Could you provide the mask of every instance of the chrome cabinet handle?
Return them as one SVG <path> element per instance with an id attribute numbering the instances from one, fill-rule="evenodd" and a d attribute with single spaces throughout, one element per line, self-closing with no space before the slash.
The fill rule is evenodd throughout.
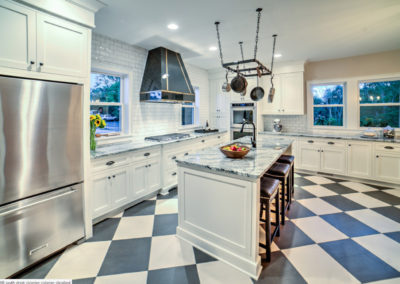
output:
<path id="1" fill-rule="evenodd" d="M 109 161 L 105 164 L 108 166 L 110 166 L 114 164 L 116 162 L 114 161 Z"/>
<path id="2" fill-rule="evenodd" d="M 395 149 L 391 146 L 386 146 L 383 148 L 388 149 Z"/>

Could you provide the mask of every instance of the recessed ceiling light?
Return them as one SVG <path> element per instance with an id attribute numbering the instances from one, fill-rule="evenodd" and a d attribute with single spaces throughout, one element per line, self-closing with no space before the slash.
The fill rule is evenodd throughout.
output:
<path id="1" fill-rule="evenodd" d="M 210 52 L 211 51 L 214 51 L 218 49 L 216 48 L 218 47 L 213 46 L 209 47 Z"/>
<path id="2" fill-rule="evenodd" d="M 273 56 L 276 58 L 278 58 L 282 56 L 283 55 L 278 53 Z"/>
<path id="3" fill-rule="evenodd" d="M 178 29 L 178 25 L 177 25 L 173 23 L 172 23 L 167 26 L 167 27 L 172 30 L 174 30 Z"/>

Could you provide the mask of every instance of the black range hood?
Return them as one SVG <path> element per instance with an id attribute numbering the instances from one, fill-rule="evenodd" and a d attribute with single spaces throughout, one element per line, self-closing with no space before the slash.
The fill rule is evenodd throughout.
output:
<path id="1" fill-rule="evenodd" d="M 147 59 L 141 87 L 140 94 L 140 101 L 145 102 L 155 102 L 176 103 L 195 102 L 195 97 L 194 90 L 192 86 L 180 54 L 162 47 L 158 47 L 149 51 Z"/>

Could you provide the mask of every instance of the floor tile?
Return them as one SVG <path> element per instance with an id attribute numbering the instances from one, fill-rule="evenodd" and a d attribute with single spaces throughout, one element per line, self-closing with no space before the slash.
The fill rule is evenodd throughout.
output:
<path id="1" fill-rule="evenodd" d="M 318 185 L 314 185 L 304 186 L 302 188 L 315 196 L 318 197 L 329 196 L 336 195 L 338 194 L 328 189 L 323 186 L 316 184 Z"/>
<path id="2" fill-rule="evenodd" d="M 106 241 L 111 240 L 114 235 L 120 221 L 120 219 L 114 218 L 109 218 L 93 226 L 93 237 L 87 240 L 89 242 L 102 241 Z"/>
<path id="3" fill-rule="evenodd" d="M 123 240 L 118 240 L 112 241 L 100 270 L 98 276 L 110 275 L 115 274 L 136 272 L 145 271 L 148 269 L 149 258 L 150 250 L 151 238 L 137 238 L 133 239 Z"/>
<path id="4" fill-rule="evenodd" d="M 271 284 L 279 284 L 283 283 L 298 284 L 305 284 L 306 282 L 296 269 L 284 255 L 281 251 L 276 251 L 271 254 L 271 262 L 266 264 L 266 265 L 263 269 L 259 278 L 255 283 L 258 284 L 262 284 L 266 283 Z"/>
<path id="5" fill-rule="evenodd" d="M 50 259 L 45 260 L 34 267 L 33 268 L 26 271 L 21 274 L 16 276 L 15 278 L 22 279 L 44 279 L 48 273 L 54 265 L 58 260 L 61 255 L 55 255 L 55 256 L 48 258 Z"/>
<path id="6" fill-rule="evenodd" d="M 217 261 L 216 260 L 215 258 L 200 250 L 194 247 L 193 248 L 196 264 L 201 263 L 213 261 Z"/>
<path id="7" fill-rule="evenodd" d="M 220 284 L 224 283 L 235 284 L 251 284 L 252 282 L 249 277 L 245 274 L 236 269 L 231 266 L 220 261 L 213 262 L 203 263 L 197 265 L 198 274 L 201 283 L 212 284 Z"/>
<path id="8" fill-rule="evenodd" d="M 355 238 L 352 239 L 378 257 L 394 268 L 400 271 L 400 244 L 388 237 L 382 234 L 378 234 L 374 235 L 366 236 Z"/>
<path id="9" fill-rule="evenodd" d="M 400 197 L 395 196 L 386 192 L 380 191 L 373 191 L 371 192 L 364 192 L 369 196 L 375 198 L 388 204 L 393 205 L 400 205 Z"/>
<path id="10" fill-rule="evenodd" d="M 333 183 L 335 182 L 331 180 L 322 176 L 309 176 L 304 178 L 314 183 L 315 184 L 326 184 Z"/>
<path id="11" fill-rule="evenodd" d="M 309 245 L 315 243 L 308 236 L 291 221 L 287 221 L 284 226 L 281 226 L 281 233 L 279 238 L 278 236 L 275 240 L 276 245 L 281 249 L 291 248 L 299 246 Z"/>
<path id="12" fill-rule="evenodd" d="M 189 266 L 184 266 L 169 268 L 164 269 L 152 270 L 148 272 L 148 276 L 147 283 L 150 284 L 196 284 L 200 283 L 200 282 L 196 265 L 187 265 Z"/>
<path id="13" fill-rule="evenodd" d="M 397 197 L 400 197 L 400 189 L 385 189 L 387 190 L 383 190 L 381 191 L 392 195 L 393 195 Z"/>
<path id="14" fill-rule="evenodd" d="M 142 271 L 144 272 L 128 273 L 116 274 L 112 275 L 97 277 L 95 281 L 95 284 L 111 284 L 109 283 L 116 284 L 124 284 L 129 283 L 142 284 L 146 284 L 147 280 L 147 271 Z"/>
<path id="15" fill-rule="evenodd" d="M 336 196 L 331 196 L 321 197 L 321 199 L 325 201 L 339 209 L 343 211 L 347 211 L 354 210 L 364 209 L 365 207 L 346 198 L 340 195 L 334 195 Z"/>
<path id="16" fill-rule="evenodd" d="M 328 223 L 318 216 L 313 216 L 315 217 L 311 217 L 296 219 L 291 221 L 295 224 L 315 242 L 318 243 L 336 240 L 348 238 L 347 236 Z"/>
<path id="17" fill-rule="evenodd" d="M 365 183 L 365 184 L 378 190 L 385 190 L 391 188 L 387 186 L 386 186 L 371 184 Z"/>
<path id="18" fill-rule="evenodd" d="M 295 178 L 294 180 L 294 184 L 300 187 L 303 186 L 312 185 L 316 184 L 315 183 L 303 177 L 298 177 L 300 178 Z"/>
<path id="19" fill-rule="evenodd" d="M 156 215 L 163 214 L 171 214 L 178 213 L 178 199 L 172 198 L 174 199 L 170 199 L 158 200 L 156 202 L 156 206 L 155 213 Z"/>
<path id="20" fill-rule="evenodd" d="M 308 209 L 312 211 L 314 213 L 318 215 L 328 214 L 341 212 L 342 211 L 323 200 L 319 198 L 314 198 L 310 199 L 304 199 L 297 201 L 300 203 Z"/>
<path id="21" fill-rule="evenodd" d="M 354 190 L 339 183 L 333 183 L 331 184 L 325 184 L 324 187 L 332 191 L 337 193 L 338 194 L 343 194 L 356 193 L 359 191 Z"/>
<path id="22" fill-rule="evenodd" d="M 169 235 L 173 234 L 172 235 L 176 234 L 176 228 L 178 225 L 178 214 L 163 214 L 161 215 L 155 215 L 154 218 L 153 236 Z"/>
<path id="23" fill-rule="evenodd" d="M 46 276 L 47 279 L 76 279 L 94 277 L 97 275 L 104 259 L 111 242 L 109 241 L 102 242 L 86 242 L 80 245 L 74 246 L 66 250 L 61 256 Z"/>
<path id="24" fill-rule="evenodd" d="M 175 188 L 169 191 L 167 195 L 160 195 L 162 194 L 157 195 L 157 200 L 165 199 L 176 198 L 177 198 L 177 189 Z"/>
<path id="25" fill-rule="evenodd" d="M 76 279 L 73 279 L 72 284 L 93 284 L 95 282 L 96 278 L 94 277 L 90 278 Z"/>
<path id="26" fill-rule="evenodd" d="M 334 284 L 339 283 L 360 283 L 354 277 L 318 245 L 314 244 L 315 245 L 303 246 L 301 247 L 283 250 L 282 252 L 289 260 L 297 270 L 308 283 L 330 283 Z M 317 259 L 319 261 L 309 261 Z"/>
<path id="27" fill-rule="evenodd" d="M 372 210 L 379 213 L 380 214 L 397 222 L 400 223 L 400 208 L 397 208 L 393 206 L 385 206 L 387 207 L 383 207 L 373 208 Z"/>
<path id="28" fill-rule="evenodd" d="M 291 205 L 290 210 L 286 211 L 286 216 L 290 219 L 302 218 L 306 217 L 315 216 L 315 214 L 311 211 L 302 205 L 298 202 L 293 202 Z"/>
<path id="29" fill-rule="evenodd" d="M 361 192 L 376 191 L 377 189 L 371 186 L 362 183 L 347 181 L 345 182 L 341 182 L 340 184 L 345 186 L 356 191 Z"/>
<path id="30" fill-rule="evenodd" d="M 392 279 L 379 280 L 381 281 L 368 282 L 368 284 L 396 284 L 400 283 L 400 278 L 390 278 Z"/>
<path id="31" fill-rule="evenodd" d="M 156 200 L 146 200 L 129 208 L 126 210 L 125 211 L 123 216 L 126 217 L 136 216 L 147 215 L 153 215 L 155 211 Z"/>
<path id="32" fill-rule="evenodd" d="M 385 235 L 398 242 L 399 244 L 400 242 L 400 230 L 399 232 L 395 232 L 385 233 Z"/>
<path id="33" fill-rule="evenodd" d="M 124 212 L 121 212 L 111 217 L 112 218 L 121 218 L 122 217 Z"/>
<path id="34" fill-rule="evenodd" d="M 152 237 L 153 228 L 154 216 L 150 215 L 146 215 L 142 216 L 126 217 L 122 218 L 114 235 L 113 240 L 118 240 L 135 238 Z"/>
<path id="35" fill-rule="evenodd" d="M 301 177 L 301 175 L 297 173 L 294 173 L 294 177 L 296 178 Z"/>
<path id="36" fill-rule="evenodd" d="M 346 198 L 347 198 L 367 208 L 372 208 L 379 207 L 388 206 L 390 205 L 379 200 L 369 196 L 363 193 L 354 193 L 352 194 L 346 194 L 342 196 Z"/>
<path id="37" fill-rule="evenodd" d="M 316 197 L 303 189 L 299 187 L 295 187 L 293 198 L 295 200 L 305 199 L 310 198 L 314 198 Z"/>
<path id="38" fill-rule="evenodd" d="M 337 183 L 346 181 L 347 180 L 335 178 L 329 177 L 329 179 Z"/>
<path id="39" fill-rule="evenodd" d="M 167 236 L 161 236 L 153 237 L 151 243 L 151 249 L 149 265 L 149 270 L 151 270 L 187 265 L 195 264 L 195 258 L 192 246 L 188 243 L 180 239 L 175 235 L 169 235 Z"/>
<path id="40" fill-rule="evenodd" d="M 349 215 L 355 218 L 381 233 L 400 231 L 400 223 L 398 223 L 376 212 L 369 209 L 364 209 L 362 210 L 358 210 L 346 212 Z"/>
<path id="41" fill-rule="evenodd" d="M 386 279 L 400 276 L 400 272 L 397 271 L 376 256 L 374 255 L 351 239 L 346 239 L 337 241 L 319 244 L 322 248 L 351 273 L 361 282 L 368 282 Z"/>
<path id="42" fill-rule="evenodd" d="M 335 214 L 324 215 L 320 217 L 343 233 L 350 237 L 354 237 L 375 234 L 379 233 L 378 232 L 365 224 L 350 216 L 345 213 L 339 213 Z"/>

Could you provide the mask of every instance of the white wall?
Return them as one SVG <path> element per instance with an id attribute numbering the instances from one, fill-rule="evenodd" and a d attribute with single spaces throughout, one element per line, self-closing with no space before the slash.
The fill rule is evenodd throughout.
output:
<path id="1" fill-rule="evenodd" d="M 181 121 L 180 104 L 152 103 L 139 103 L 139 94 L 144 70 L 147 56 L 147 50 L 101 35 L 93 33 L 92 44 L 92 65 L 100 65 L 104 68 L 116 69 L 129 70 L 132 72 L 132 89 L 129 94 L 130 106 L 130 118 L 131 130 L 134 138 L 139 139 L 148 136 L 181 131 Z M 200 124 L 204 125 L 205 121 L 209 119 L 209 91 L 208 74 L 206 70 L 189 65 L 185 65 L 190 79 L 193 86 L 199 87 L 200 91 Z"/>

